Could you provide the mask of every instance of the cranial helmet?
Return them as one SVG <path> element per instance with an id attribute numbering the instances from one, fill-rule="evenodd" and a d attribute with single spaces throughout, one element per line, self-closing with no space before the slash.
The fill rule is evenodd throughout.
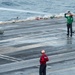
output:
<path id="1" fill-rule="evenodd" d="M 45 50 L 42 50 L 41 53 L 45 53 Z"/>

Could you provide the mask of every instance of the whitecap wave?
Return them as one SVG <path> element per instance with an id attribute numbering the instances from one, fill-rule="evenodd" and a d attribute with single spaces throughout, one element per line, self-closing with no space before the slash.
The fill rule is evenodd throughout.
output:
<path id="1" fill-rule="evenodd" d="M 19 20 L 21 19 L 12 19 L 9 21 L 13 22 L 17 22 L 30 20 L 34 20 L 47 19 L 60 18 L 64 17 L 64 13 L 54 14 L 41 12 L 34 11 L 26 10 L 16 9 L 6 8 L 0 7 L 0 10 L 9 11 L 18 12 L 31 13 L 35 14 L 39 14 L 41 16 L 37 16 L 27 17 L 28 18 L 21 20 L 23 19 Z M 11 23 L 8 21 L 4 23 L 9 23 L 7 22 Z M 3 21 L 0 22 L 1 24 L 2 22 Z M 18 15 L 17 17 L 19 18 Z M 74 14 L 74 13 L 73 12 L 73 14 Z"/>

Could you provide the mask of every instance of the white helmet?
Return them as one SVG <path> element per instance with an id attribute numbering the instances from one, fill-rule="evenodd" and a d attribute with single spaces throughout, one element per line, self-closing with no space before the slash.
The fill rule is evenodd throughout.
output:
<path id="1" fill-rule="evenodd" d="M 45 50 L 42 50 L 41 53 L 45 53 Z"/>

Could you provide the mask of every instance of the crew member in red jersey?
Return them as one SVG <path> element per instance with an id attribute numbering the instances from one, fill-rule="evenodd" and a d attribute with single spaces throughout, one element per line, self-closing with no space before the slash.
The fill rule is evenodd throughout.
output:
<path id="1" fill-rule="evenodd" d="M 45 52 L 45 50 L 42 50 L 41 53 L 42 54 L 40 58 L 40 64 L 39 75 L 46 75 L 46 62 L 50 60 L 49 59 Z"/>

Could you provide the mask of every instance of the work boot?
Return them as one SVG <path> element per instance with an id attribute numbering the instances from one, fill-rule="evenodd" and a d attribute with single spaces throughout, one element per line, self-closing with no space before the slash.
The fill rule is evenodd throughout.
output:
<path id="1" fill-rule="evenodd" d="M 70 36 L 72 37 L 72 32 Z"/>
<path id="2" fill-rule="evenodd" d="M 69 34 L 66 35 L 69 37 Z"/>

